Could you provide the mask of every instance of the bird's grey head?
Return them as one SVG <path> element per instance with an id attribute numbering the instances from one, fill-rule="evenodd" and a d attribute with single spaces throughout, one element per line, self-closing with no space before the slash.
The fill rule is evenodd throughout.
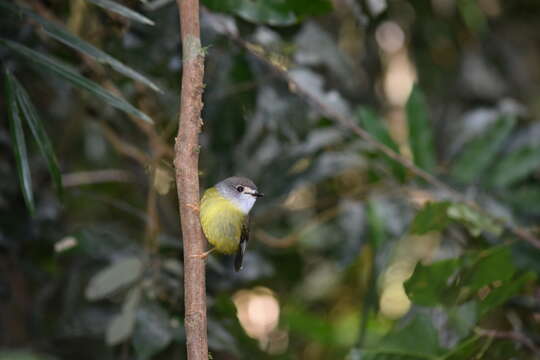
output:
<path id="1" fill-rule="evenodd" d="M 220 182 L 215 186 L 220 193 L 225 197 L 230 200 L 245 214 L 249 213 L 257 198 L 263 196 L 263 194 L 259 192 L 255 184 L 250 179 L 243 177 L 233 176 L 235 177 L 230 177 Z"/>

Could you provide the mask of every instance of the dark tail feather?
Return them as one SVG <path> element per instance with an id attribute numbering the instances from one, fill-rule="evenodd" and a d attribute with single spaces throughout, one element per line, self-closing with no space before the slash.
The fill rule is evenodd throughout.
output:
<path id="1" fill-rule="evenodd" d="M 241 241 L 238 247 L 238 249 L 235 256 L 234 265 L 235 271 L 239 272 L 242 268 L 244 255 L 246 250 L 247 242 L 248 241 Z"/>

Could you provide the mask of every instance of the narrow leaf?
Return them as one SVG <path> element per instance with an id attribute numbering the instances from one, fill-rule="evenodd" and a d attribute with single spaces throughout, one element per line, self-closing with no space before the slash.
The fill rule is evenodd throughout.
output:
<path id="1" fill-rule="evenodd" d="M 135 320 L 135 312 L 121 312 L 121 313 L 113 317 L 107 328 L 105 336 L 106 342 L 110 346 L 119 344 L 128 338 L 132 333 L 134 328 Z"/>
<path id="2" fill-rule="evenodd" d="M 459 155 L 451 169 L 451 176 L 461 183 L 469 183 L 475 180 L 493 161 L 505 139 L 510 133 L 515 123 L 515 118 L 507 116 L 501 116 L 497 121 L 482 134 L 476 137 L 464 146 L 464 148 Z"/>
<path id="3" fill-rule="evenodd" d="M 357 116 L 363 128 L 371 134 L 376 139 L 396 152 L 399 153 L 399 147 L 390 135 L 381 118 L 376 115 L 374 111 L 361 107 L 357 112 Z M 404 181 L 406 173 L 403 166 L 394 160 L 385 155 L 383 155 L 392 168 L 395 175 L 400 181 Z"/>
<path id="4" fill-rule="evenodd" d="M 141 276 L 143 269 L 143 264 L 138 258 L 130 257 L 117 262 L 101 271 L 92 278 L 86 289 L 85 293 L 87 300 L 98 300 L 110 295 L 119 290 L 124 288 L 134 282 Z"/>
<path id="5" fill-rule="evenodd" d="M 129 19 L 148 25 L 154 25 L 154 22 L 145 16 L 123 5 L 113 1 L 109 0 L 86 0 L 92 3 L 107 10 L 118 14 Z"/>
<path id="6" fill-rule="evenodd" d="M 406 105 L 406 110 L 409 133 L 409 139 L 410 145 L 413 155 L 414 163 L 421 168 L 427 171 L 433 171 L 436 164 L 432 130 L 431 126 L 428 120 L 428 114 L 427 105 L 423 94 L 416 84 L 412 90 Z"/>
<path id="7" fill-rule="evenodd" d="M 493 171 L 491 178 L 491 185 L 498 187 L 506 187 L 510 186 L 526 177 L 534 171 L 540 168 L 540 146 L 533 147 L 527 146 L 514 151 L 503 158 L 497 165 Z"/>
<path id="8" fill-rule="evenodd" d="M 47 34 L 58 41 L 80 52 L 93 58 L 99 62 L 109 65 L 115 70 L 134 80 L 139 81 L 156 91 L 161 92 L 158 86 L 149 79 L 140 73 L 119 61 L 115 58 L 89 43 L 73 34 L 63 27 L 52 22 L 25 8 L 8 3 L 3 0 L 0 3 L 0 8 L 19 14 L 21 13 L 29 17 L 42 25 Z"/>
<path id="9" fill-rule="evenodd" d="M 62 194 L 62 182 L 58 162 L 49 138 L 45 131 L 43 124 L 30 100 L 28 95 L 23 87 L 13 75 L 13 84 L 17 101 L 26 121 L 30 128 L 34 138 L 38 145 L 39 150 L 46 160 L 49 171 L 58 193 Z"/>
<path id="10" fill-rule="evenodd" d="M 7 95 L 7 102 L 11 133 L 15 155 L 16 164 L 21 188 L 26 205 L 32 215 L 35 211 L 32 187 L 32 183 L 29 165 L 26 145 L 22 122 L 17 104 L 14 78 L 10 71 L 6 69 L 5 72 L 5 88 Z"/>
<path id="11" fill-rule="evenodd" d="M 127 339 L 128 337 L 132 335 L 135 325 L 136 315 L 141 296 L 141 287 L 134 287 L 127 295 L 123 305 L 121 313 L 115 316 L 110 322 L 105 335 L 105 338 L 108 345 L 116 345 Z"/>
<path id="12" fill-rule="evenodd" d="M 441 360 L 457 360 L 474 359 L 475 357 L 484 345 L 482 341 L 478 341 L 483 338 L 478 335 L 474 335 L 467 338 L 452 348 L 447 351 L 442 357 L 441 355 Z"/>
<path id="13" fill-rule="evenodd" d="M 112 106 L 122 111 L 140 118 L 148 122 L 153 123 L 152 119 L 147 115 L 136 108 L 124 100 L 111 93 L 96 83 L 80 75 L 77 70 L 51 57 L 35 51 L 27 47 L 5 39 L 0 39 L 0 44 L 2 44 L 30 60 L 33 64 L 37 65 L 39 69 L 46 69 L 58 75 L 78 87 L 86 90 L 95 96 L 103 100 Z"/>

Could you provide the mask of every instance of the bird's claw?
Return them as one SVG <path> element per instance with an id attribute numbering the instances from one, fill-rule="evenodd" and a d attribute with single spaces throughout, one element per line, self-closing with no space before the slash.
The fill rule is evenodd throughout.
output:
<path id="1" fill-rule="evenodd" d="M 187 202 L 186 207 L 187 207 L 198 213 L 200 210 L 198 206 L 194 204 L 188 203 Z"/>
<path id="2" fill-rule="evenodd" d="M 214 248 L 213 248 L 209 250 L 200 254 L 194 254 L 190 255 L 190 258 L 195 258 L 204 260 L 205 259 L 209 256 L 208 255 L 214 251 Z"/>

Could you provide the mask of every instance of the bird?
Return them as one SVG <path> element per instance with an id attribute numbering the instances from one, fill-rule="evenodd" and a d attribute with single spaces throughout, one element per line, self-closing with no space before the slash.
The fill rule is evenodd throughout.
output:
<path id="1" fill-rule="evenodd" d="M 199 211 L 202 230 L 208 241 L 214 247 L 208 251 L 195 257 L 206 258 L 213 250 L 226 254 L 235 254 L 234 267 L 235 271 L 241 271 L 243 260 L 249 238 L 250 212 L 258 198 L 264 196 L 257 188 L 253 181 L 245 177 L 233 176 L 219 182 L 205 191 L 202 197 Z"/>

